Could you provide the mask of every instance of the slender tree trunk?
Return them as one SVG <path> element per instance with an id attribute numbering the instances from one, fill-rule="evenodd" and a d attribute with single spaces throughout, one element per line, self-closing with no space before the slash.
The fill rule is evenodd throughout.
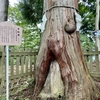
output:
<path id="1" fill-rule="evenodd" d="M 0 22 L 7 21 L 8 11 L 8 0 L 0 0 Z M 3 89 L 2 85 L 3 79 L 2 80 L 3 74 L 3 63 L 4 62 L 0 62 L 0 95 L 2 95 L 2 89 Z M 0 50 L 1 52 L 3 48 L 3 47 L 1 45 Z M 3 59 L 1 56 L 0 60 L 1 61 L 3 61 L 1 59 Z"/>
<path id="2" fill-rule="evenodd" d="M 8 11 L 8 0 L 0 0 L 0 22 L 5 21 L 7 21 Z"/>
<path id="3" fill-rule="evenodd" d="M 65 95 L 67 99 L 65 100 L 96 100 L 96 98 L 95 94 L 99 94 L 95 92 L 95 90 L 96 88 L 94 83 L 89 74 L 86 66 L 84 62 L 84 58 L 82 52 L 80 42 L 79 32 L 77 31 L 76 30 L 76 24 L 75 11 L 76 11 L 78 7 L 77 4 L 79 3 L 74 0 L 44 0 L 44 13 L 45 13 L 47 17 L 47 21 L 45 30 L 42 35 L 41 45 L 36 63 L 37 69 L 36 76 L 36 82 L 34 92 L 34 97 L 37 97 L 40 93 L 43 88 L 44 85 L 51 68 L 50 63 L 54 64 L 55 60 L 57 62 L 59 66 L 55 66 L 60 68 L 60 71 L 57 71 L 60 73 L 64 88 L 64 95 Z M 54 71 L 58 68 L 54 68 L 56 69 L 52 71 Z M 58 84 L 57 82 L 56 85 Z"/>

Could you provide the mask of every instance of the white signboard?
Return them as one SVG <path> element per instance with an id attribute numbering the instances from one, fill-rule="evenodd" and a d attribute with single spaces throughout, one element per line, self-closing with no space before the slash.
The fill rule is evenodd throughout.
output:
<path id="1" fill-rule="evenodd" d="M 22 32 L 22 28 L 18 26 L 6 21 L 7 22 L 1 22 L 0 25 L 0 45 L 20 45 L 21 44 Z"/>

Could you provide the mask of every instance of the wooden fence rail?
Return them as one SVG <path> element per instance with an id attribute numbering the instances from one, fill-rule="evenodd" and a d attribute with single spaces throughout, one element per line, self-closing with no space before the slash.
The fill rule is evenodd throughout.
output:
<path id="1" fill-rule="evenodd" d="M 10 86 L 16 82 L 14 81 L 18 81 L 22 78 L 23 79 L 24 77 L 26 81 L 28 77 L 32 77 L 34 74 L 34 68 L 37 54 L 38 53 L 34 51 L 33 53 L 32 49 L 14 49 L 14 47 L 11 47 L 9 51 L 9 72 Z M 5 68 L 6 70 L 6 53 L 4 48 L 2 48 L 2 51 L 0 57 L 1 55 L 0 62 L 0 66 L 2 70 L 0 70 L 0 71 L 2 74 L 1 78 L 0 79 L 1 79 L 0 86 L 0 93 L 1 95 L 4 91 L 5 93 L 5 89 L 3 89 L 5 85 L 6 79 L 5 77 L 6 73 Z"/>
<path id="2" fill-rule="evenodd" d="M 90 48 L 87 50 L 82 51 L 84 52 L 84 55 L 87 66 L 89 70 L 89 74 L 90 72 L 91 76 L 96 77 L 100 77 L 100 50 L 99 52 L 97 47 L 93 48 Z"/>
<path id="3" fill-rule="evenodd" d="M 20 49 L 22 50 L 16 49 L 18 50 L 14 51 L 14 47 L 13 49 L 12 47 L 9 53 L 9 75 L 10 79 L 14 79 L 15 78 L 27 75 L 29 75 L 33 74 L 34 70 L 35 60 L 36 60 L 37 52 L 32 52 L 32 50 L 24 49 L 26 50 Z M 7 66 L 4 64 L 6 64 L 5 59 L 6 59 L 6 55 L 4 51 L 3 53 L 4 59 L 3 58 L 4 66 Z M 4 80 L 5 78 L 5 67 L 4 68 L 3 72 L 4 74 Z"/>

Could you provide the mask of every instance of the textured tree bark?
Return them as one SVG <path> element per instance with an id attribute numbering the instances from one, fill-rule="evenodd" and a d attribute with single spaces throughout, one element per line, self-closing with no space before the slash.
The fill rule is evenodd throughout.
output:
<path id="1" fill-rule="evenodd" d="M 76 27 L 75 12 L 78 8 L 78 2 L 77 2 L 74 0 L 44 0 L 44 13 L 46 13 L 47 19 L 46 27 L 44 33 L 43 31 L 42 37 L 41 44 L 38 56 L 36 63 L 37 68 L 35 89 L 34 90 L 34 97 L 37 97 L 40 93 L 43 88 L 44 85 L 48 75 L 50 68 L 50 64 L 54 61 L 56 60 L 59 65 L 61 78 L 64 86 L 64 95 L 66 96 L 67 100 L 96 100 L 96 97 L 97 95 L 95 91 L 96 88 L 89 74 L 86 66 L 84 62 L 84 58 L 82 52 L 80 42 L 79 32 L 76 31 Z"/>
<path id="2" fill-rule="evenodd" d="M 5 21 L 7 21 L 8 11 L 8 0 L 0 0 L 0 22 Z"/>

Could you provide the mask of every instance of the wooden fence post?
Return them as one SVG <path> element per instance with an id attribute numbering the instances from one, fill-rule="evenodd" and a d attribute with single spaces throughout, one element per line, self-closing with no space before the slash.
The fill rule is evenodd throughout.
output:
<path id="1" fill-rule="evenodd" d="M 36 58 L 37 54 L 36 56 L 36 50 L 34 50 L 34 54 L 35 52 L 34 57 L 34 79 L 36 82 L 36 62 L 37 56 Z"/>

